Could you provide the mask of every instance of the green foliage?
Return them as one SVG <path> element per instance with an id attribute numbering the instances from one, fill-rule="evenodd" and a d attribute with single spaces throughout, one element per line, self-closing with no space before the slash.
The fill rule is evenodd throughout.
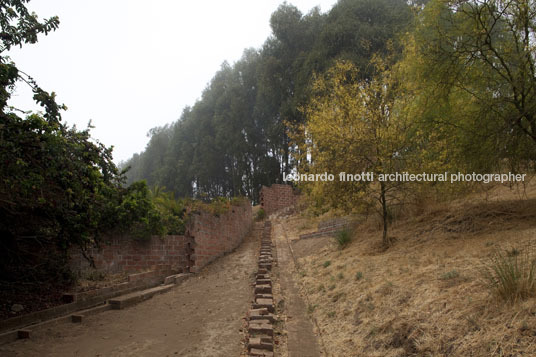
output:
<path id="1" fill-rule="evenodd" d="M 130 166 L 129 183 L 145 178 L 150 186 L 164 185 L 178 196 L 206 200 L 221 196 L 247 196 L 255 203 L 259 203 L 259 192 L 262 186 L 281 181 L 283 171 L 288 174 L 294 167 L 298 167 L 304 159 L 293 154 L 300 151 L 299 143 L 290 142 L 289 136 L 305 122 L 305 114 L 298 109 L 307 104 L 311 95 L 311 82 L 315 73 L 323 73 L 337 59 L 344 59 L 354 63 L 366 77 L 371 74 L 369 62 L 373 53 L 386 53 L 389 40 L 398 44 L 396 33 L 407 27 L 412 18 L 410 7 L 402 0 L 342 0 L 327 14 L 321 14 L 318 7 L 303 15 L 296 7 L 287 3 L 280 5 L 270 18 L 272 34 L 259 50 L 247 49 L 240 60 L 233 65 L 224 63 L 202 94 L 201 99 L 192 106 L 185 108 L 179 120 L 171 125 L 153 129 L 149 133 L 151 138 L 144 152 L 133 156 L 124 166 Z"/>
<path id="2" fill-rule="evenodd" d="M 331 261 L 327 260 L 329 261 L 326 261 L 323 263 L 323 267 L 326 268 L 330 266 L 331 265 Z"/>
<path id="3" fill-rule="evenodd" d="M 399 97 L 399 80 L 389 67 L 392 57 L 382 58 L 374 56 L 371 63 L 378 74 L 370 80 L 360 80 L 357 67 L 348 62 L 338 62 L 313 84 L 313 94 L 308 105 L 303 110 L 306 114 L 307 122 L 303 130 L 305 137 L 296 140 L 305 144 L 301 151 L 314 159 L 302 168 L 311 174 L 334 173 L 370 173 L 368 177 L 355 180 L 337 177 L 334 181 L 316 181 L 304 183 L 311 195 L 322 197 L 330 207 L 350 212 L 361 210 L 377 209 L 383 219 L 383 243 L 388 246 L 387 229 L 390 203 L 397 199 L 401 191 L 401 183 L 392 181 L 380 180 L 379 175 L 397 172 L 404 169 L 408 160 L 402 153 L 407 152 L 412 144 L 407 132 L 408 123 L 407 118 L 398 107 L 404 105 L 403 98 Z"/>
<path id="4" fill-rule="evenodd" d="M 164 231 L 164 234 L 171 235 L 180 235 L 185 233 L 185 221 L 187 218 L 185 217 L 186 209 L 184 200 L 177 199 L 176 200 L 172 192 L 166 192 L 164 187 L 159 186 L 154 186 L 150 193 L 152 202 L 160 214 Z"/>
<path id="5" fill-rule="evenodd" d="M 161 235 L 166 232 L 162 223 L 160 214 L 155 208 L 150 196 L 149 190 L 145 181 L 139 181 L 129 186 L 126 190 L 121 202 L 117 208 L 117 223 L 116 227 L 123 233 L 128 234 L 136 239 L 147 239 L 154 234 Z"/>
<path id="6" fill-rule="evenodd" d="M 256 216 L 256 220 L 258 221 L 262 221 L 266 216 L 266 214 L 263 208 L 260 208 L 257 212 Z"/>
<path id="7" fill-rule="evenodd" d="M 509 253 L 511 252 L 496 250 L 486 264 L 483 271 L 483 275 L 492 294 L 504 301 L 509 302 L 516 302 L 536 295 L 536 257 L 534 249 L 530 243 L 525 249 L 520 249 L 518 254 L 513 255 Z"/>
<path id="8" fill-rule="evenodd" d="M 331 311 L 327 313 L 327 317 L 330 318 L 334 318 L 336 316 L 336 312 L 335 311 Z"/>
<path id="9" fill-rule="evenodd" d="M 347 230 L 344 230 L 337 232 L 335 236 L 335 239 L 340 249 L 344 249 L 351 241 L 351 232 L 350 232 Z"/>
<path id="10" fill-rule="evenodd" d="M 208 202 L 204 202 L 199 200 L 185 199 L 185 206 L 189 208 L 192 211 L 199 211 L 206 212 L 212 214 L 216 216 L 227 213 L 232 207 L 244 204 L 249 204 L 249 200 L 245 198 L 241 197 L 228 198 L 226 197 L 216 197 Z"/>
<path id="11" fill-rule="evenodd" d="M 441 275 L 440 278 L 442 280 L 448 280 L 458 278 L 460 275 L 458 271 L 456 270 L 451 270 L 453 271 L 449 271 Z"/>
<path id="12" fill-rule="evenodd" d="M 355 280 L 359 281 L 360 280 L 363 278 L 363 273 L 361 271 L 357 271 L 359 272 L 356 272 L 355 276 Z"/>
<path id="13" fill-rule="evenodd" d="M 425 148 L 424 165 L 429 166 L 430 157 L 440 158 L 443 170 L 481 171 L 501 170 L 506 162 L 511 170 L 520 170 L 536 158 L 536 108 L 532 103 L 536 102 L 536 82 L 533 38 L 535 34 L 534 22 L 536 18 L 534 2 L 493 0 L 473 1 L 460 1 L 434 0 L 429 3 L 419 15 L 415 30 L 406 37 L 405 57 L 401 64 L 405 71 L 405 86 L 412 99 L 409 109 L 418 126 L 414 140 Z"/>
<path id="14" fill-rule="evenodd" d="M 48 19 L 43 22 L 39 22 L 37 15 L 29 12 L 25 5 L 30 0 L 3 0 L 0 9 L 0 40 L 2 44 L 0 52 L 8 50 L 13 46 L 18 46 L 22 47 L 23 44 L 28 43 L 32 44 L 38 42 L 38 35 L 42 33 L 46 35 L 50 32 L 56 30 L 59 25 L 59 19 L 55 16 Z"/>
<path id="15" fill-rule="evenodd" d="M 73 279 L 68 268 L 68 249 L 78 247 L 83 251 L 99 243 L 103 234 L 118 229 L 142 236 L 161 232 L 160 217 L 148 200 L 145 183 L 139 183 L 123 189 L 124 177 L 112 161 L 112 149 L 92 140 L 88 129 L 81 131 L 67 126 L 61 122 L 61 111 L 67 108 L 56 103 L 55 94 L 44 91 L 30 77 L 19 70 L 3 53 L 13 46 L 37 42 L 37 35 L 55 30 L 60 22 L 54 17 L 40 23 L 35 15 L 29 13 L 25 6 L 26 1 L 7 0 L 0 5 L 0 40 L 2 44 L 0 51 L 0 234 L 0 283 L 6 283 L 23 280 L 35 282 L 58 284 Z M 44 114 L 28 114 L 23 118 L 17 115 L 18 110 L 8 107 L 7 103 L 17 82 L 31 85 L 34 95 L 34 100 L 44 108 Z"/>

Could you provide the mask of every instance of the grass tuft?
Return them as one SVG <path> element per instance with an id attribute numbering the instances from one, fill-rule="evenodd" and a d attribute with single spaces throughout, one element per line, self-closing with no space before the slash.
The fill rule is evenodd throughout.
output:
<path id="1" fill-rule="evenodd" d="M 515 302 L 536 295 L 536 257 L 532 248 L 528 245 L 524 250 L 513 249 L 505 252 L 497 250 L 493 254 L 485 266 L 483 274 L 488 284 L 490 291 L 500 299 L 507 302 Z M 512 254 L 513 250 L 517 254 Z"/>
<path id="2" fill-rule="evenodd" d="M 344 249 L 351 241 L 351 235 L 349 231 L 347 230 L 343 230 L 336 233 L 335 239 L 340 249 Z"/>
<path id="3" fill-rule="evenodd" d="M 442 280 L 448 280 L 458 278 L 460 275 L 458 271 L 456 270 L 451 270 L 453 271 L 449 271 L 441 275 L 440 278 Z"/>
<path id="4" fill-rule="evenodd" d="M 257 211 L 255 219 L 257 221 L 262 221 L 266 216 L 265 210 L 262 208 L 261 208 Z"/>

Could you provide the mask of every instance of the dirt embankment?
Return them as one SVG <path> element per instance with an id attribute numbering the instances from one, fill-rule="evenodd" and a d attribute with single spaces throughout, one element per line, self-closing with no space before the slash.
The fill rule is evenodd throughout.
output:
<path id="1" fill-rule="evenodd" d="M 396 240 L 388 250 L 381 249 L 381 232 L 377 223 L 370 220 L 360 225 L 354 234 L 352 243 L 345 249 L 340 250 L 333 238 L 319 238 L 297 241 L 299 234 L 310 229 L 309 219 L 298 216 L 290 217 L 284 223 L 299 259 L 299 272 L 295 275 L 301 284 L 301 291 L 309 301 L 308 312 L 317 320 L 326 349 L 332 356 L 536 356 L 536 298 L 531 298 L 512 304 L 502 302 L 491 293 L 483 276 L 483 269 L 496 251 L 507 251 L 513 254 L 522 254 L 527 244 L 536 247 L 536 189 L 528 190 L 519 198 L 519 193 L 500 188 L 485 197 L 474 195 L 466 199 L 446 205 L 425 206 L 419 214 L 409 216 L 394 223 L 391 234 Z"/>

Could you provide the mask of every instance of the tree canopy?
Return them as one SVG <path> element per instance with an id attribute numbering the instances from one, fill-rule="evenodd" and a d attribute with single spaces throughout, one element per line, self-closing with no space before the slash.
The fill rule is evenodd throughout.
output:
<path id="1" fill-rule="evenodd" d="M 305 117 L 300 108 L 306 105 L 311 95 L 311 86 L 314 74 L 323 72 L 339 59 L 348 60 L 360 69 L 359 73 L 369 75 L 372 67 L 368 64 L 374 52 L 386 52 L 387 39 L 399 45 L 397 33 L 411 24 L 412 15 L 410 6 L 403 0 L 370 1 L 366 0 L 341 1 L 330 12 L 323 14 L 316 8 L 304 15 L 293 5 L 284 2 L 272 15 L 270 21 L 272 34 L 260 49 L 247 49 L 240 60 L 232 65 L 225 62 L 205 90 L 200 100 L 191 107 L 185 108 L 179 120 L 171 125 L 151 130 L 150 139 L 145 151 L 133 157 L 124 164 L 131 167 L 128 176 L 130 182 L 140 179 L 147 179 L 149 185 L 161 185 L 183 197 L 207 198 L 244 195 L 257 202 L 261 186 L 281 182 L 283 173 L 289 173 L 297 164 L 294 152 L 300 149 L 289 140 L 290 129 L 305 122 Z"/>

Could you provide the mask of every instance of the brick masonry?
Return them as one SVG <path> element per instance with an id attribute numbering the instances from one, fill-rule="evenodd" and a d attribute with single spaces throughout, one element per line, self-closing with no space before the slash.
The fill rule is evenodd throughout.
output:
<path id="1" fill-rule="evenodd" d="M 148 241 L 140 242 L 126 236 L 113 237 L 109 243 L 89 251 L 98 270 L 110 272 L 137 272 L 151 270 L 166 272 L 195 272 L 215 259 L 236 248 L 242 241 L 251 228 L 252 220 L 251 206 L 248 202 L 238 206 L 231 206 L 228 212 L 217 216 L 204 212 L 196 212 L 192 213 L 185 235 L 153 236 Z M 71 267 L 76 271 L 83 271 L 89 269 L 89 263 L 79 251 L 72 251 L 71 256 Z"/>
<path id="2" fill-rule="evenodd" d="M 194 253 L 191 257 L 193 264 L 190 271 L 195 272 L 211 262 L 215 259 L 237 248 L 242 242 L 244 238 L 249 232 L 253 223 L 251 205 L 248 203 L 238 206 L 232 206 L 227 213 L 217 216 L 204 212 L 196 213 L 192 215 L 192 220 L 193 224 L 188 227 L 186 234 L 194 238 Z"/>
<path id="3" fill-rule="evenodd" d="M 191 263 L 191 257 L 194 242 L 191 237 L 180 235 L 172 235 L 163 237 L 153 236 L 147 241 L 137 241 L 127 236 L 121 236 L 112 238 L 109 243 L 101 246 L 100 249 L 94 248 L 89 251 L 89 255 L 93 257 L 97 269 L 103 271 L 114 273 L 121 272 L 137 272 L 147 270 L 171 270 L 181 272 L 186 272 Z M 89 263 L 78 250 L 71 254 L 71 266 L 74 270 L 81 271 L 89 269 Z"/>
<path id="4" fill-rule="evenodd" d="M 294 192 L 293 188 L 289 185 L 279 184 L 274 184 L 269 187 L 263 186 L 260 193 L 260 197 L 261 207 L 263 208 L 267 215 L 269 215 L 281 209 L 292 206 L 296 203 L 297 197 Z"/>

